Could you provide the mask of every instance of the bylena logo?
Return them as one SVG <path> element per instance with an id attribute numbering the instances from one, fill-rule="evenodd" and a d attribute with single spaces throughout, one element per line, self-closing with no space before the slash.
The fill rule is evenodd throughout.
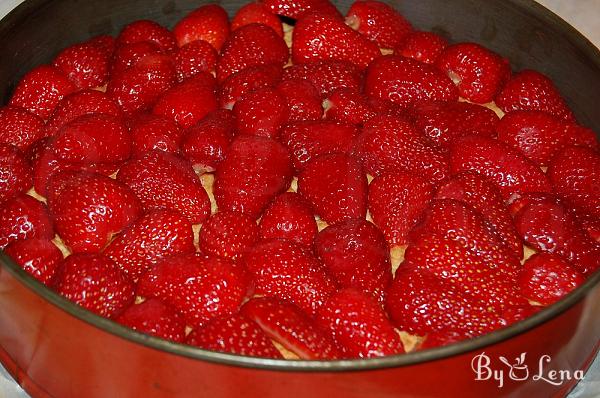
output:
<path id="1" fill-rule="evenodd" d="M 572 371 L 566 370 L 548 370 L 548 365 L 552 360 L 549 355 L 542 355 L 537 362 L 537 369 L 532 369 L 525 363 L 527 354 L 526 351 L 522 353 L 512 361 L 509 360 L 503 356 L 499 356 L 496 363 L 492 363 L 492 359 L 484 352 L 474 356 L 471 362 L 472 369 L 475 374 L 475 381 L 495 380 L 498 384 L 498 388 L 502 388 L 505 384 L 505 380 L 522 381 L 529 380 L 546 382 L 555 386 L 559 386 L 568 381 L 573 380 L 582 380 L 585 373 L 581 370 Z"/>

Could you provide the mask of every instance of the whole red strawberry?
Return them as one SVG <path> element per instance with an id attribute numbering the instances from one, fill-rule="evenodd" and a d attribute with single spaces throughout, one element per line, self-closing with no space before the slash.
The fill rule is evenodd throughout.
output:
<path id="1" fill-rule="evenodd" d="M 406 243 L 408 233 L 418 222 L 423 212 L 427 207 L 433 196 L 433 186 L 423 178 L 410 172 L 391 172 L 374 178 L 369 186 L 368 207 L 374 223 L 382 230 L 390 246 L 402 245 Z"/>
<path id="2" fill-rule="evenodd" d="M 443 180 L 448 174 L 448 166 L 446 156 L 438 149 L 429 144 L 426 138 L 418 132 L 414 126 L 405 119 L 394 116 L 380 115 L 368 121 L 363 127 L 354 144 L 354 154 L 360 159 L 363 166 L 368 173 L 377 176 L 387 172 L 408 171 L 435 182 Z"/>
<path id="3" fill-rule="evenodd" d="M 210 113 L 197 123 L 185 131 L 181 146 L 182 155 L 191 162 L 195 170 L 204 171 L 214 171 L 223 160 L 226 154 L 227 148 L 232 140 L 235 132 L 235 121 L 231 111 L 224 109 L 219 109 Z"/>
<path id="4" fill-rule="evenodd" d="M 227 258 L 234 258 L 243 253 L 253 245 L 258 240 L 258 227 L 254 219 L 241 213 L 224 211 L 221 211 L 216 214 L 211 216 L 203 223 L 199 235 L 199 245 L 201 252 Z"/>
<path id="5" fill-rule="evenodd" d="M 283 28 L 280 20 L 264 3 L 253 2 L 255 3 L 249 3 L 241 7 L 234 16 L 231 22 L 231 29 L 233 31 L 243 26 L 253 23 L 259 23 L 271 27 L 278 35 L 283 37 Z"/>
<path id="6" fill-rule="evenodd" d="M 166 304 L 156 299 L 149 299 L 142 303 L 133 305 L 128 308 L 114 320 L 123 325 L 131 328 L 141 333 L 151 335 L 179 343 L 183 343 L 185 339 L 185 322 L 182 316 Z"/>
<path id="7" fill-rule="evenodd" d="M 139 20 L 129 24 L 124 27 L 117 38 L 117 44 L 120 46 L 141 42 L 151 42 L 159 47 L 162 52 L 168 53 L 174 51 L 176 48 L 176 43 L 173 34 L 167 29 L 153 21 L 147 20 Z"/>
<path id="8" fill-rule="evenodd" d="M 346 16 L 346 23 L 371 40 L 377 43 L 379 47 L 390 49 L 395 48 L 412 30 L 412 26 L 404 17 L 388 4 L 374 0 L 358 0 L 353 3 Z"/>
<path id="9" fill-rule="evenodd" d="M 4 202 L 0 208 L 0 249 L 5 248 L 10 242 L 35 238 L 49 240 L 54 238 L 54 233 L 53 224 L 49 216 L 46 205 L 25 194 L 20 194 Z"/>
<path id="10" fill-rule="evenodd" d="M 4 249 L 4 253 L 9 256 L 20 266 L 27 272 L 38 280 L 46 285 L 50 285 L 53 279 L 56 270 L 63 257 L 61 252 L 51 241 L 44 239 L 28 239 L 26 240 L 17 240 L 10 244 Z"/>
<path id="11" fill-rule="evenodd" d="M 28 190 L 32 185 L 33 176 L 31 166 L 20 151 L 15 147 L 11 145 L 0 144 L 0 203 L 4 202 L 20 193 Z"/>
<path id="12" fill-rule="evenodd" d="M 357 125 L 361 125 L 377 115 L 377 110 L 371 105 L 371 99 L 355 88 L 343 88 L 335 91 L 328 97 L 325 103 L 325 118 L 340 121 L 351 123 Z"/>
<path id="13" fill-rule="evenodd" d="M 205 257 L 198 254 L 189 254 L 166 258 L 152 267 L 139 279 L 137 287 L 137 294 L 147 298 L 157 298 L 169 305 L 184 316 L 187 325 L 194 327 L 200 327 L 213 319 L 226 316 L 236 312 L 248 295 L 248 281 L 242 269 L 226 259 L 214 257 Z"/>
<path id="14" fill-rule="evenodd" d="M 301 171 L 311 160 L 323 155 L 335 153 L 347 153 L 351 150 L 352 143 L 357 134 L 357 129 L 348 123 L 320 120 L 291 123 L 281 129 L 281 135 L 280 140 L 288 149 L 292 157 L 294 167 L 296 171 Z"/>
<path id="15" fill-rule="evenodd" d="M 318 157 L 308 162 L 298 177 L 298 193 L 309 201 L 317 214 L 325 221 L 329 223 L 334 223 L 349 219 L 364 218 L 367 210 L 367 179 L 366 174 L 358 161 L 350 156 L 339 153 L 334 153 Z"/>
<path id="16" fill-rule="evenodd" d="M 315 86 L 307 80 L 291 79 L 279 83 L 276 87 L 278 93 L 283 97 L 288 109 L 288 122 L 312 120 L 318 120 L 322 118 L 323 110 L 320 94 Z"/>
<path id="17" fill-rule="evenodd" d="M 192 227 L 189 221 L 179 213 L 171 210 L 162 209 L 160 210 L 150 211 L 130 225 L 107 246 L 103 253 L 114 261 L 132 280 L 136 280 L 151 267 L 166 257 L 179 254 L 195 253 Z"/>
<path id="18" fill-rule="evenodd" d="M 329 60 L 305 64 L 295 64 L 284 69 L 283 76 L 284 81 L 294 79 L 307 80 L 316 87 L 322 97 L 326 97 L 336 90 L 344 88 L 352 88 L 359 89 L 362 84 L 362 74 L 360 69 L 355 65 L 349 62 Z"/>
<path id="19" fill-rule="evenodd" d="M 116 48 L 111 65 L 111 78 L 114 79 L 122 74 L 145 57 L 151 55 L 159 55 L 163 53 L 158 45 L 150 41 L 141 41 L 128 44 L 123 44 Z"/>
<path id="20" fill-rule="evenodd" d="M 389 247 L 382 232 L 373 224 L 365 220 L 349 220 L 332 225 L 319 232 L 315 240 L 315 253 L 326 267 L 328 271 L 342 287 L 351 287 L 364 292 L 383 302 L 385 291 L 392 279 Z"/>
<path id="21" fill-rule="evenodd" d="M 216 88 L 214 78 L 206 72 L 202 72 L 197 74 L 193 77 L 182 82 L 165 92 L 157 101 L 152 110 L 153 114 L 165 117 L 171 119 L 183 128 L 189 128 L 199 121 L 212 111 L 216 110 L 218 106 L 217 99 L 215 93 Z"/>
<path id="22" fill-rule="evenodd" d="M 394 50 L 394 53 L 401 56 L 414 59 L 427 64 L 434 64 L 444 50 L 448 45 L 448 41 L 443 37 L 435 33 L 426 31 L 415 31 L 405 36 L 405 39 L 396 46 Z"/>
<path id="23" fill-rule="evenodd" d="M 135 195 L 127 186 L 108 177 L 94 173 L 65 172 L 70 174 L 70 178 L 65 178 L 62 188 L 49 197 L 49 204 L 55 223 L 56 230 L 66 245 L 74 252 L 97 252 L 103 249 L 110 241 L 113 234 L 118 233 L 137 218 L 141 212 L 140 202 Z"/>
<path id="24" fill-rule="evenodd" d="M 511 70 L 508 61 L 497 54 L 476 43 L 459 43 L 446 48 L 436 61 L 436 66 L 445 73 L 456 83 L 461 96 L 475 103 L 487 103 L 492 101 L 503 85 L 510 78 Z"/>
<path id="25" fill-rule="evenodd" d="M 134 302 L 135 296 L 134 284 L 125 275 L 111 260 L 100 254 L 79 253 L 69 256 L 59 265 L 53 284 L 54 290 L 62 296 L 86 309 L 104 317 L 113 318 L 119 315 L 123 310 Z"/>
<path id="26" fill-rule="evenodd" d="M 279 134 L 279 128 L 288 120 L 289 114 L 287 103 L 285 99 L 279 92 L 272 88 L 268 87 L 264 87 L 252 92 L 248 93 L 235 103 L 233 108 L 236 124 L 236 129 L 239 134 L 243 134 L 254 135 L 273 138 L 277 138 Z"/>
<path id="27" fill-rule="evenodd" d="M 105 50 L 98 46 L 88 42 L 88 43 L 75 44 L 62 50 L 53 61 L 53 65 L 61 70 L 79 89 L 100 87 L 104 85 L 108 82 L 110 71 L 110 54 L 107 54 Z"/>
<path id="28" fill-rule="evenodd" d="M 534 301 L 543 305 L 549 305 L 559 300 L 575 289 L 583 283 L 585 279 L 578 271 L 557 255 L 545 253 L 539 253 L 529 258 L 524 264 L 522 269 L 519 274 L 518 283 L 522 294 L 530 300 Z"/>
<path id="29" fill-rule="evenodd" d="M 9 105 L 23 108 L 38 116 L 43 119 L 48 119 L 48 118 L 62 98 L 76 90 L 76 86 L 69 80 L 67 76 L 54 66 L 42 65 L 31 70 L 20 80 L 15 89 L 9 102 Z"/>
<path id="30" fill-rule="evenodd" d="M 209 43 L 219 52 L 225 41 L 229 35 L 230 29 L 229 21 L 227 13 L 220 5 L 214 4 L 209 4 L 200 7 L 190 13 L 176 24 L 173 31 L 180 48 L 191 42 L 199 40 L 203 40 Z"/>
<path id="31" fill-rule="evenodd" d="M 139 199 L 146 210 L 165 208 L 178 211 L 193 224 L 201 223 L 210 213 L 210 202 L 207 194 L 189 162 L 172 154 L 160 151 L 147 152 L 142 158 L 130 160 L 119 171 L 117 175 L 117 181 L 129 187 Z"/>
<path id="32" fill-rule="evenodd" d="M 305 15 L 297 21 L 294 29 L 292 47 L 292 62 L 297 63 L 307 63 L 328 60 L 346 61 L 356 65 L 361 68 L 365 68 L 372 60 L 380 56 L 381 52 L 376 44 L 352 29 L 341 20 L 327 14 L 314 12 Z"/>
<path id="33" fill-rule="evenodd" d="M 307 247 L 311 247 L 317 232 L 317 225 L 311 208 L 307 202 L 299 195 L 293 192 L 284 192 L 273 200 L 265 210 L 261 218 L 259 227 L 260 229 L 259 234 L 261 239 L 265 240 L 277 238 L 290 240 Z"/>
<path id="34" fill-rule="evenodd" d="M 218 53 L 211 44 L 203 40 L 198 40 L 186 44 L 178 50 L 175 56 L 175 64 L 179 81 L 182 81 L 195 75 L 202 72 L 213 72 L 216 68 Z"/>
<path id="35" fill-rule="evenodd" d="M 174 122 L 164 117 L 150 114 L 143 114 L 133 117 L 128 121 L 128 125 L 132 142 L 132 156 L 137 157 L 143 156 L 146 152 L 154 150 L 159 150 L 172 153 L 178 153 L 183 137 L 183 130 Z"/>
<path id="36" fill-rule="evenodd" d="M 187 336 L 186 343 L 187 344 L 208 350 L 250 356 L 268 358 L 282 358 L 280 353 L 266 334 L 255 322 L 240 314 L 235 314 L 231 316 L 212 320 L 203 327 L 194 330 Z"/>
<path id="37" fill-rule="evenodd" d="M 548 175 L 556 194 L 569 202 L 578 209 L 596 218 L 600 218 L 600 156 L 597 151 L 586 148 L 573 146 L 566 148 L 557 154 L 552 160 L 548 169 Z"/>
<path id="38" fill-rule="evenodd" d="M 25 151 L 29 148 L 38 140 L 42 138 L 46 135 L 44 121 L 36 115 L 21 108 L 10 106 L 0 107 L 0 144 L 10 144 L 16 146 L 20 151 Z"/>
<path id="39" fill-rule="evenodd" d="M 404 349 L 399 336 L 384 311 L 376 300 L 364 293 L 354 289 L 348 288 L 340 291 L 331 296 L 327 302 L 318 310 L 317 321 L 322 328 L 331 332 L 335 341 L 342 349 L 343 353 L 352 358 L 370 358 L 404 353 Z"/>
<path id="40" fill-rule="evenodd" d="M 272 29 L 265 25 L 253 23 L 242 27 L 233 32 L 224 44 L 217 66 L 217 78 L 219 82 L 223 82 L 227 77 L 248 67 L 266 64 L 275 64 L 279 66 L 286 64 L 289 58 L 289 51 L 287 46 L 281 37 Z"/>
<path id="41" fill-rule="evenodd" d="M 528 192 L 550 192 L 550 184 L 547 178 L 537 165 L 528 160 L 518 151 L 499 141 L 479 136 L 471 135 L 455 139 L 450 148 L 449 164 L 451 173 L 456 174 L 463 171 L 473 171 L 483 175 L 496 184 L 505 200 L 509 198 L 514 194 L 520 194 Z"/>
<path id="42" fill-rule="evenodd" d="M 555 116 L 566 120 L 573 121 L 575 117 L 558 90 L 552 81 L 546 76 L 536 71 L 530 70 L 524 70 L 514 75 L 505 85 L 503 89 L 498 93 L 495 99 L 496 105 L 506 113 L 517 110 L 537 110 L 547 112 Z"/>
<path id="43" fill-rule="evenodd" d="M 341 356 L 331 336 L 316 325 L 315 321 L 299 308 L 291 303 L 278 299 L 266 297 L 252 299 L 242 306 L 241 313 L 258 324 L 261 329 L 273 340 L 278 342 L 286 349 L 294 353 L 301 359 L 313 360 L 322 359 L 335 359 Z"/>
<path id="44" fill-rule="evenodd" d="M 334 5 L 328 0 L 262 0 L 261 3 L 266 5 L 273 13 L 294 19 L 298 19 L 308 13 L 313 11 L 333 16 L 341 20 L 342 16 Z"/>
<path id="45" fill-rule="evenodd" d="M 314 313 L 336 289 L 335 283 L 326 272 L 322 264 L 314 257 L 310 251 L 291 241 L 286 240 L 272 239 L 273 240 L 260 241 L 244 254 L 241 260 L 254 279 L 255 293 L 262 296 L 275 297 L 291 302 L 310 314 Z"/>
<path id="46" fill-rule="evenodd" d="M 215 176 L 214 194 L 220 210 L 238 211 L 256 219 L 265 207 L 275 196 L 289 188 L 293 173 L 289 155 L 284 146 L 269 138 L 252 136 L 240 136 L 233 141 L 229 147 L 227 156 L 217 169 Z"/>
<path id="47" fill-rule="evenodd" d="M 478 105 L 465 102 L 428 102 L 415 107 L 412 111 L 416 128 L 420 131 L 427 137 L 437 146 L 443 148 L 448 148 L 455 138 L 466 135 L 479 135 L 492 138 L 495 138 L 495 128 L 499 121 L 495 112 L 490 109 Z"/>
<path id="48" fill-rule="evenodd" d="M 451 80 L 440 71 L 433 66 L 422 63 L 413 59 L 395 55 L 387 55 L 378 58 L 368 66 L 364 82 L 366 94 L 375 98 L 389 100 L 405 107 L 410 107 L 425 101 L 437 100 L 442 101 L 458 101 L 458 90 Z"/>
<path id="49" fill-rule="evenodd" d="M 235 103 L 245 95 L 263 87 L 274 87 L 281 79 L 283 68 L 277 64 L 266 64 L 248 67 L 240 71 L 229 76 L 220 86 L 220 103 L 223 108 L 232 109 Z"/>

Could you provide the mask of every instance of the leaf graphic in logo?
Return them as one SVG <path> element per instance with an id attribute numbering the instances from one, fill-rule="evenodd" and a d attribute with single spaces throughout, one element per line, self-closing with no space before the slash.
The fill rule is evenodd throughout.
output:
<path id="1" fill-rule="evenodd" d="M 500 361 L 502 362 L 509 367 L 512 368 L 512 366 L 507 359 L 503 356 L 499 356 Z"/>

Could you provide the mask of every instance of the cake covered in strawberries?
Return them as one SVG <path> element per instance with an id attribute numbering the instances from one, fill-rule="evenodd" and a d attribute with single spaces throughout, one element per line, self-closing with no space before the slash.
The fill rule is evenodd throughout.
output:
<path id="1" fill-rule="evenodd" d="M 37 66 L 22 77 L 7 104 L 0 109 L 0 249 L 40 283 L 83 308 L 144 334 L 209 350 L 259 357 L 311 360 L 377 357 L 433 348 L 480 336 L 519 322 L 568 295 L 600 267 L 600 147 L 595 133 L 580 123 L 552 80 L 541 71 L 512 69 L 508 59 L 477 43 L 452 43 L 434 32 L 420 31 L 392 7 L 377 0 L 356 0 L 344 17 L 328 0 L 262 0 L 242 6 L 231 19 L 221 6 L 209 3 L 192 11 L 170 29 L 148 19 L 131 22 L 116 36 L 99 36 L 63 49 L 49 64 Z"/>

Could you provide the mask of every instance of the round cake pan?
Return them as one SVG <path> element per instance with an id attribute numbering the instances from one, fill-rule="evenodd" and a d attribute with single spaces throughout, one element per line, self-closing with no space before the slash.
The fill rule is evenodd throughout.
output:
<path id="1" fill-rule="evenodd" d="M 62 298 L 36 281 L 0 252 L 0 361 L 32 397 L 80 398 L 109 397 L 278 397 L 522 397 L 562 397 L 571 390 L 598 352 L 600 340 L 600 271 L 591 276 L 586 283 L 563 300 L 522 322 L 479 338 L 436 349 L 370 360 L 318 361 L 291 361 L 254 358 L 211 352 L 142 335 L 84 310 Z M 539 70 L 552 78 L 565 96 L 582 124 L 600 132 L 600 115 L 596 101 L 600 88 L 600 53 L 590 42 L 554 14 L 531 0 L 403 0 L 390 2 L 418 28 L 442 33 L 452 41 L 473 41 L 485 45 L 510 59 L 514 70 L 530 68 Z M 98 34 L 117 34 L 124 25 L 136 19 L 151 19 L 169 27 L 191 10 L 204 3 L 197 0 L 27 0 L 0 22 L 0 96 L 6 102 L 20 76 L 37 65 L 49 62 L 60 49 Z M 232 15 L 243 3 L 223 0 L 222 5 Z M 343 12 L 351 2 L 336 2 Z"/>

